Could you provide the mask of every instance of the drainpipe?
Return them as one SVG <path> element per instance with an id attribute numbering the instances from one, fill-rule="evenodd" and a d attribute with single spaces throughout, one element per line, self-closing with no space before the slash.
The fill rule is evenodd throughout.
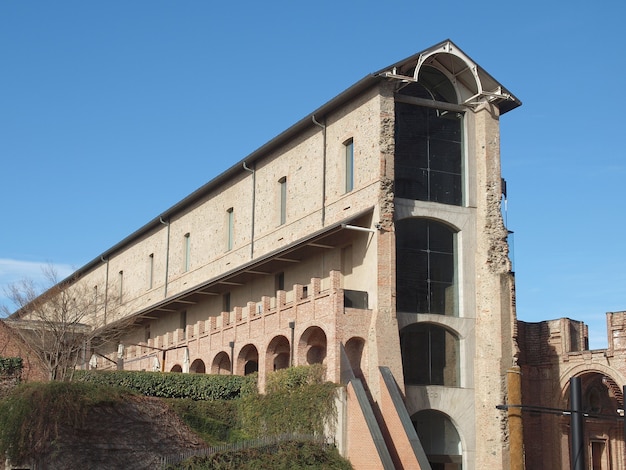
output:
<path id="1" fill-rule="evenodd" d="M 321 215 L 322 219 L 322 227 L 326 226 L 325 225 L 325 207 L 326 185 L 326 177 L 327 153 L 326 149 L 327 145 L 326 126 L 327 125 L 319 123 L 316 119 L 314 115 L 312 115 L 312 122 L 316 125 L 322 129 L 323 135 L 323 159 L 322 192 L 322 211 Z"/>
<path id="2" fill-rule="evenodd" d="M 231 375 L 235 374 L 234 373 L 234 341 L 230 341 L 229 344 L 231 351 Z"/>
<path id="3" fill-rule="evenodd" d="M 256 178 L 256 174 L 255 169 L 251 169 L 247 166 L 244 160 L 243 165 L 244 170 L 252 173 L 252 183 L 253 187 L 252 194 L 252 203 L 251 226 L 251 247 L 250 258 L 253 259 L 254 253 L 254 237 L 255 215 L 255 196 L 256 184 L 255 182 Z"/>
<path id="4" fill-rule="evenodd" d="M 161 216 L 159 219 L 162 224 L 167 226 L 166 254 L 165 267 L 165 275 L 164 294 L 164 298 L 167 298 L 168 283 L 169 273 L 169 254 L 170 232 L 170 222 L 165 222 Z"/>
<path id="5" fill-rule="evenodd" d="M 294 349 L 295 325 L 295 321 L 291 321 L 287 324 L 291 330 L 291 341 L 290 362 L 290 367 L 293 367 Z"/>
<path id="6" fill-rule="evenodd" d="M 109 260 L 104 258 L 105 257 L 101 256 L 101 261 L 105 263 L 106 263 L 105 285 L 104 300 L 104 323 L 106 326 L 107 320 L 107 314 L 108 294 L 108 290 L 109 268 Z"/>

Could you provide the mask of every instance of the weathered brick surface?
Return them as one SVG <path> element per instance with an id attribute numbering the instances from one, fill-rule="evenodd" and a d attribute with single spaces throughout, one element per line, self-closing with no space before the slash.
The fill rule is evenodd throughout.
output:
<path id="1" fill-rule="evenodd" d="M 23 361 L 23 368 L 21 376 L 21 380 L 26 381 L 43 381 L 48 379 L 48 375 L 43 365 L 32 350 L 22 339 L 20 335 L 0 319 L 0 357 L 20 357 Z"/>

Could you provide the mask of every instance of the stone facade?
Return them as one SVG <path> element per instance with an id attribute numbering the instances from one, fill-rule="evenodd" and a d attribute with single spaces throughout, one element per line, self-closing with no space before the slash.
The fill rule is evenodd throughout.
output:
<path id="1" fill-rule="evenodd" d="M 521 103 L 449 40 L 368 76 L 77 271 L 78 281 L 110 295 L 94 314 L 94 321 L 110 324 L 133 317 L 135 323 L 121 341 L 123 347 L 96 351 L 91 363 L 99 368 L 122 367 L 126 369 L 243 374 L 258 370 L 261 390 L 268 372 L 292 365 L 324 362 L 329 380 L 345 383 L 347 375 L 361 381 L 373 405 L 388 397 L 379 380 L 379 366 L 387 367 L 404 394 L 406 408 L 434 469 L 509 469 L 506 422 L 495 408 L 506 399 L 506 371 L 515 364 L 513 283 L 501 208 L 499 117 Z M 356 458 L 353 434 L 340 446 Z M 362 419 L 348 411 L 348 424 Z M 355 395 L 349 387 L 346 400 Z"/>

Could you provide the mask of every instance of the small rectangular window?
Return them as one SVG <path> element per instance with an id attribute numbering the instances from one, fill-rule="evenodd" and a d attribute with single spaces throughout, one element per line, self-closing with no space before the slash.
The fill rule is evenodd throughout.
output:
<path id="1" fill-rule="evenodd" d="M 224 293 L 222 298 L 223 302 L 223 306 L 222 311 L 225 312 L 230 312 L 231 310 L 231 296 L 229 292 L 228 293 Z"/>
<path id="2" fill-rule="evenodd" d="M 190 233 L 186 233 L 184 236 L 184 241 L 183 270 L 185 272 L 189 271 L 190 265 Z"/>
<path id="3" fill-rule="evenodd" d="M 280 199 L 280 212 L 279 225 L 282 225 L 286 223 L 287 197 L 287 180 L 286 176 L 279 179 Z"/>
<path id="4" fill-rule="evenodd" d="M 151 325 L 147 324 L 144 329 L 144 342 L 146 342 L 147 343 L 151 337 L 151 333 L 150 326 Z"/>
<path id="5" fill-rule="evenodd" d="M 151 253 L 148 257 L 148 289 L 152 289 L 153 288 L 154 276 L 154 253 Z"/>
<path id="6" fill-rule="evenodd" d="M 232 207 L 227 210 L 227 241 L 226 239 L 227 245 L 227 251 L 233 250 L 234 227 L 234 210 Z"/>
<path id="7" fill-rule="evenodd" d="M 99 302 L 98 293 L 98 287 L 96 284 L 93 289 L 94 295 L 94 301 L 93 299 L 94 305 L 94 313 L 97 313 L 98 309 Z"/>
<path id="8" fill-rule="evenodd" d="M 275 290 L 277 291 L 281 290 L 281 291 L 285 290 L 285 277 L 284 272 L 279 272 L 281 273 L 276 274 L 275 281 Z"/>
<path id="9" fill-rule="evenodd" d="M 183 333 L 183 339 L 186 339 L 187 318 L 187 313 L 186 311 L 182 311 L 181 313 L 180 311 L 180 329 L 182 329 Z"/>
<path id="10" fill-rule="evenodd" d="M 354 187 L 354 149 L 353 140 L 351 139 L 344 143 L 345 151 L 345 193 L 352 191 Z"/>
<path id="11" fill-rule="evenodd" d="M 122 270 L 120 270 L 118 275 L 119 283 L 119 293 L 118 291 L 119 299 L 119 303 L 121 304 L 123 301 L 124 274 Z"/>

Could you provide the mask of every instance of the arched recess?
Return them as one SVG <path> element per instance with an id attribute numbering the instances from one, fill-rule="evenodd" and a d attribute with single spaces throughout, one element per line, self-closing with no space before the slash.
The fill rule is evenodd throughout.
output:
<path id="1" fill-rule="evenodd" d="M 456 233 L 451 227 L 440 221 L 424 218 L 407 218 L 396 221 L 396 303 L 398 312 L 417 313 L 427 313 L 451 316 L 458 316 L 458 300 L 456 246 Z"/>
<path id="2" fill-rule="evenodd" d="M 300 338 L 298 349 L 298 353 L 299 359 L 298 364 L 322 364 L 326 358 L 327 350 L 327 340 L 326 335 L 322 328 L 315 326 L 313 326 L 306 329 Z"/>
<path id="3" fill-rule="evenodd" d="M 216 355 L 212 363 L 211 368 L 211 374 L 226 375 L 231 373 L 231 361 L 229 355 L 225 352 L 222 351 Z"/>
<path id="4" fill-rule="evenodd" d="M 190 366 L 190 372 L 193 373 L 206 373 L 206 367 L 204 361 L 198 358 L 193 361 Z"/>
<path id="5" fill-rule="evenodd" d="M 181 373 L 182 373 L 182 366 L 178 364 L 176 364 L 171 368 L 170 372 Z"/>
<path id="6" fill-rule="evenodd" d="M 459 340 L 457 335 L 444 327 L 430 323 L 422 322 L 408 325 L 400 331 L 400 343 L 405 385 L 440 385 L 454 387 L 460 386 L 460 355 Z"/>
<path id="7" fill-rule="evenodd" d="M 581 388 L 582 407 L 585 414 L 583 429 L 583 441 L 585 448 L 585 460 L 591 464 L 588 468 L 597 469 L 622 468 L 623 464 L 617 454 L 611 450 L 623 446 L 623 425 L 619 410 L 624 410 L 624 401 L 623 390 L 610 375 L 593 370 L 589 370 L 575 375 L 580 378 Z M 572 433 L 570 427 L 572 420 L 568 417 L 562 416 L 560 419 L 561 441 L 569 439 L 571 444 Z M 563 409 L 571 409 L 571 394 L 570 382 L 563 390 L 562 405 Z M 565 467 L 569 459 L 569 452 L 565 451 L 560 455 Z"/>
<path id="8" fill-rule="evenodd" d="M 414 414 L 411 419 L 432 469 L 433 470 L 462 470 L 462 444 L 461 439 L 456 427 L 448 415 L 436 410 L 429 409 L 422 410 Z"/>
<path id="9" fill-rule="evenodd" d="M 243 373 L 243 375 L 248 375 L 254 373 L 258 371 L 259 354 L 257 348 L 252 344 L 246 344 L 241 350 L 237 359 L 237 364 L 236 371 L 239 373 Z"/>
<path id="10" fill-rule="evenodd" d="M 289 340 L 284 336 L 280 335 L 273 338 L 269 344 L 266 353 L 266 371 L 269 372 L 290 367 L 290 356 L 291 352 Z"/>
<path id="11" fill-rule="evenodd" d="M 353 337 L 346 342 L 344 348 L 353 372 L 357 378 L 364 379 L 363 370 L 367 370 L 367 359 L 365 354 L 366 341 L 360 337 Z"/>

